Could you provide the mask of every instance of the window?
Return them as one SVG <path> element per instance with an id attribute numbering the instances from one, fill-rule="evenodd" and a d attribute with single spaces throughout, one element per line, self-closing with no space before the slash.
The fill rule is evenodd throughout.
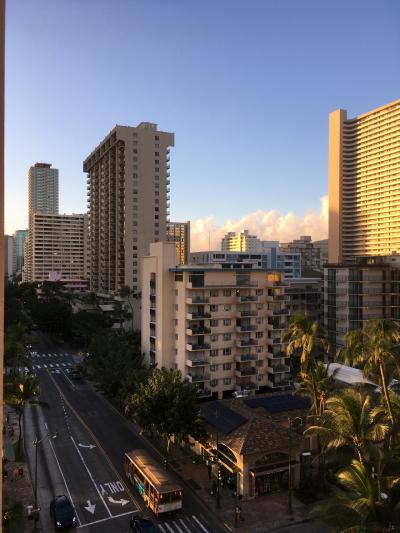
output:
<path id="1" fill-rule="evenodd" d="M 214 364 L 210 365 L 210 371 L 217 371 L 218 369 L 218 364 Z"/>
<path id="2" fill-rule="evenodd" d="M 158 157 L 159 156 L 159 152 L 155 152 L 155 156 Z"/>
<path id="3" fill-rule="evenodd" d="M 262 303 L 258 303 L 257 305 L 257 309 L 260 310 L 263 308 L 263 304 Z"/>
<path id="4" fill-rule="evenodd" d="M 262 324 L 262 318 L 257 318 L 256 320 L 257 324 Z"/>
<path id="5" fill-rule="evenodd" d="M 211 349 L 210 352 L 210 356 L 213 357 L 218 356 L 218 349 Z"/>
<path id="6" fill-rule="evenodd" d="M 226 385 L 230 385 L 231 383 L 231 378 L 224 378 L 223 380 L 223 384 Z"/>
<path id="7" fill-rule="evenodd" d="M 231 363 L 224 363 L 223 366 L 223 370 L 231 370 Z"/>
<path id="8" fill-rule="evenodd" d="M 224 311 L 230 311 L 231 309 L 231 305 L 229 304 L 225 304 L 224 307 Z"/>
<path id="9" fill-rule="evenodd" d="M 224 348 L 223 350 L 223 354 L 224 356 L 231 355 L 231 348 Z"/>
<path id="10" fill-rule="evenodd" d="M 231 324 L 231 319 L 224 319 L 223 321 L 223 325 L 226 326 L 230 326 Z"/>
<path id="11" fill-rule="evenodd" d="M 232 340 L 231 339 L 231 334 L 229 333 L 225 333 L 223 336 L 223 340 L 226 341 Z"/>
<path id="12" fill-rule="evenodd" d="M 219 325 L 218 324 L 219 321 L 215 319 L 211 319 L 210 321 L 210 325 L 211 327 L 215 327 Z"/>
<path id="13" fill-rule="evenodd" d="M 218 384 L 218 379 L 212 379 L 210 382 L 211 387 L 216 387 Z"/>
<path id="14" fill-rule="evenodd" d="M 157 134 L 155 137 L 155 140 L 159 140 L 159 136 Z"/>
<path id="15" fill-rule="evenodd" d="M 175 336 L 175 340 L 178 340 L 178 335 L 176 332 Z"/>
<path id="16" fill-rule="evenodd" d="M 157 164 L 159 164 L 159 160 L 155 160 L 155 164 L 159 165 Z"/>
<path id="17" fill-rule="evenodd" d="M 210 297 L 218 297 L 218 290 L 213 289 L 211 290 L 210 291 Z"/>
<path id="18" fill-rule="evenodd" d="M 178 311 L 178 304 L 174 304 L 175 311 Z"/>
<path id="19" fill-rule="evenodd" d="M 218 305 L 210 305 L 210 310 L 211 312 L 215 312 L 218 311 Z"/>
<path id="20" fill-rule="evenodd" d="M 256 346 L 256 351 L 257 353 L 261 353 L 263 350 L 264 349 L 260 346 L 258 346 L 257 348 Z"/>
<path id="21" fill-rule="evenodd" d="M 231 296 L 231 290 L 229 289 L 224 289 L 223 294 L 223 296 L 227 297 Z"/>
<path id="22" fill-rule="evenodd" d="M 212 342 L 216 342 L 218 339 L 218 335 L 211 335 L 211 337 L 210 337 Z"/>
<path id="23" fill-rule="evenodd" d="M 257 331 L 256 334 L 256 338 L 262 338 L 263 336 L 263 332 Z"/>
<path id="24" fill-rule="evenodd" d="M 257 289 L 256 291 L 256 295 L 263 295 L 263 290 L 261 289 Z"/>
<path id="25" fill-rule="evenodd" d="M 175 281 L 183 281 L 183 272 L 175 272 Z"/>
<path id="26" fill-rule="evenodd" d="M 263 375 L 261 374 L 256 376 L 257 380 L 258 381 L 262 381 L 263 377 Z"/>
<path id="27" fill-rule="evenodd" d="M 262 360 L 258 360 L 260 361 L 256 361 L 256 366 L 258 367 L 262 367 L 264 363 L 264 361 Z"/>

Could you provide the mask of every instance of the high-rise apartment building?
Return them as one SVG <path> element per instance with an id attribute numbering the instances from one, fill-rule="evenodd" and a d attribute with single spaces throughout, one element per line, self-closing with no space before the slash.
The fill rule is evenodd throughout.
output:
<path id="1" fill-rule="evenodd" d="M 58 214 L 59 210 L 59 173 L 58 169 L 52 168 L 51 164 L 45 163 L 36 163 L 34 166 L 30 167 L 28 175 L 29 185 L 29 213 L 38 211 L 43 213 Z"/>
<path id="2" fill-rule="evenodd" d="M 353 264 L 328 265 L 325 271 L 324 289 L 325 325 L 330 343 L 339 346 L 345 346 L 345 336 L 349 331 L 362 328 L 363 322 L 370 319 L 378 319 L 387 318 L 400 320 L 400 255 L 358 258 Z"/>
<path id="3" fill-rule="evenodd" d="M 30 217 L 30 225 L 29 236 L 25 242 L 25 266 L 24 281 L 30 282 L 43 281 L 56 278 L 62 280 L 85 280 L 87 276 L 87 260 L 88 216 L 82 214 L 64 215 L 33 212 Z"/>
<path id="4" fill-rule="evenodd" d="M 312 241 L 311 236 L 299 236 L 301 237 L 290 242 L 280 244 L 280 251 L 288 253 L 299 253 L 301 257 L 301 265 L 302 275 L 305 276 L 312 274 L 314 272 L 319 272 L 323 273 L 323 267 L 328 259 L 327 253 L 328 245 L 328 239 L 315 242 Z"/>
<path id="5" fill-rule="evenodd" d="M 178 256 L 179 264 L 188 264 L 190 259 L 190 221 L 185 222 L 167 222 L 167 227 L 166 242 L 175 242 Z"/>
<path id="6" fill-rule="evenodd" d="M 174 145 L 174 134 L 158 131 L 156 124 L 142 122 L 136 127 L 116 126 L 91 153 L 84 162 L 83 168 L 87 175 L 88 207 L 90 218 L 90 272 L 91 290 L 103 294 L 116 294 L 123 285 L 138 290 L 140 281 L 141 258 L 149 253 L 149 243 L 166 240 L 166 228 L 169 211 L 169 148 Z"/>
<path id="7" fill-rule="evenodd" d="M 17 230 L 14 234 L 14 248 L 15 256 L 16 272 L 20 274 L 23 270 L 24 264 L 24 243 L 26 238 L 28 234 L 28 230 L 26 229 L 24 230 Z"/>
<path id="8" fill-rule="evenodd" d="M 235 390 L 248 389 L 256 390 L 285 388 L 289 383 L 289 368 L 286 363 L 284 347 L 281 341 L 282 330 L 286 329 L 288 316 L 285 293 L 286 283 L 281 272 L 259 269 L 224 269 L 222 265 L 194 265 L 176 266 L 176 251 L 173 243 L 152 243 L 150 247 L 150 255 L 143 258 L 143 269 L 141 282 L 142 326 L 142 348 L 147 364 L 170 368 L 178 368 L 189 382 L 196 384 L 199 396 L 210 396 L 217 397 L 230 396 Z"/>
<path id="9" fill-rule="evenodd" d="M 248 230 L 244 230 L 238 233 L 234 232 L 229 232 L 221 239 L 221 251 L 232 252 L 243 252 L 256 253 L 267 252 L 271 250 L 271 248 L 277 248 L 279 245 L 278 241 L 261 241 L 256 235 L 250 235 Z"/>
<path id="10" fill-rule="evenodd" d="M 400 251 L 400 100 L 398 100 L 354 118 L 349 119 L 345 110 L 340 109 L 330 114 L 329 133 L 329 263 L 341 263 L 358 256 L 383 256 Z"/>

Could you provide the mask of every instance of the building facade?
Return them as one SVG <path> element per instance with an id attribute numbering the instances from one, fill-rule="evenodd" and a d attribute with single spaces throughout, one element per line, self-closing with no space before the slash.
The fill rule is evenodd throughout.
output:
<path id="1" fill-rule="evenodd" d="M 256 236 L 250 235 L 248 230 L 244 230 L 238 233 L 234 232 L 229 232 L 221 239 L 221 251 L 230 252 L 267 253 L 271 251 L 271 248 L 278 248 L 279 244 L 278 241 L 262 241 Z"/>
<path id="2" fill-rule="evenodd" d="M 226 268 L 257 268 L 279 270 L 283 272 L 286 279 L 296 278 L 301 276 L 301 261 L 300 254 L 280 252 L 277 247 L 271 247 L 269 251 L 261 252 L 244 253 L 238 252 L 211 251 L 195 252 L 190 254 L 190 260 L 191 264 L 203 265 L 212 264 L 222 264 Z"/>
<path id="3" fill-rule="evenodd" d="M 23 270 L 24 264 L 24 246 L 25 240 L 28 234 L 28 229 L 24 230 L 17 230 L 14 234 L 14 246 L 15 256 L 16 272 L 20 274 Z"/>
<path id="4" fill-rule="evenodd" d="M 237 390 L 281 389 L 289 386 L 289 372 L 280 333 L 287 327 L 288 311 L 286 305 L 285 289 L 286 285 L 281 272 L 261 269 L 225 269 L 220 265 L 197 266 L 193 265 L 177 266 L 175 246 L 171 243 L 155 243 L 150 245 L 150 255 L 143 258 L 143 273 L 141 285 L 142 303 L 142 348 L 147 364 L 170 368 L 178 368 L 189 382 L 196 384 L 199 396 L 211 396 L 221 398 Z"/>
<path id="5" fill-rule="evenodd" d="M 58 214 L 59 210 L 59 170 L 51 167 L 53 165 L 46 163 L 36 163 L 34 166 L 30 167 L 28 174 L 29 204 L 29 213 L 38 211 L 49 214 Z"/>
<path id="6" fill-rule="evenodd" d="M 345 336 L 348 331 L 361 328 L 365 320 L 387 318 L 400 320 L 400 255 L 385 256 L 360 258 L 352 264 L 328 264 L 325 271 L 324 290 L 325 325 L 329 339 L 335 346 L 345 346 Z"/>
<path id="7" fill-rule="evenodd" d="M 169 215 L 169 189 L 170 147 L 174 145 L 174 134 L 158 131 L 156 124 L 144 122 L 135 127 L 116 126 L 84 161 L 83 168 L 87 174 L 88 208 L 90 219 L 90 272 L 91 290 L 102 294 L 116 294 L 122 286 L 128 286 L 137 291 L 140 285 L 140 259 L 149 253 L 150 242 L 165 241 L 167 219 Z"/>
<path id="8" fill-rule="evenodd" d="M 340 109 L 330 114 L 329 129 L 329 263 L 334 264 L 342 263 L 360 256 L 386 256 L 400 251 L 400 111 L 400 100 L 393 102 L 362 115 L 349 119 L 345 110 Z"/>
<path id="9" fill-rule="evenodd" d="M 175 242 L 176 246 L 179 263 L 180 265 L 188 264 L 190 260 L 190 221 L 185 222 L 167 222 L 167 227 L 166 242 Z"/>
<path id="10" fill-rule="evenodd" d="M 290 242 L 280 244 L 280 248 L 281 252 L 292 253 L 299 253 L 301 257 L 301 267 L 302 275 L 305 276 L 312 275 L 313 272 L 318 272 L 323 273 L 323 267 L 328 259 L 327 248 L 328 250 L 328 239 L 315 242 L 312 241 L 311 236 L 299 236 L 301 237 Z"/>
<path id="11" fill-rule="evenodd" d="M 8 235 L 4 235 L 4 269 L 5 277 L 9 279 L 13 279 L 12 278 L 16 272 L 15 253 L 15 243 L 13 237 Z"/>
<path id="12" fill-rule="evenodd" d="M 48 214 L 31 212 L 29 237 L 25 240 L 25 266 L 24 281 L 31 282 L 50 280 L 54 275 L 61 280 L 85 280 L 87 275 L 87 267 L 88 219 L 87 215 L 79 214 L 70 215 Z"/>
<path id="13" fill-rule="evenodd" d="M 324 323 L 324 295 L 323 291 L 324 287 L 323 277 L 311 278 L 301 278 L 289 279 L 287 281 L 288 286 L 285 292 L 287 299 L 287 306 L 289 311 L 289 315 L 292 316 L 304 311 L 313 322 L 317 322 L 322 326 Z"/>

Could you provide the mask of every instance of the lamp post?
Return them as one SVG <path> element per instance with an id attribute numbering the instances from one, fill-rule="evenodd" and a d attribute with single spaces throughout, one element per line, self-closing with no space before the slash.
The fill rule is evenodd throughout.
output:
<path id="1" fill-rule="evenodd" d="M 38 446 L 44 441 L 48 439 L 54 439 L 58 437 L 58 431 L 53 434 L 49 433 L 41 439 L 36 438 L 33 442 L 33 446 L 35 447 L 35 459 L 34 482 L 34 532 L 37 533 L 38 508 L 37 495 L 37 490 L 38 456 Z"/>
<path id="2" fill-rule="evenodd" d="M 303 420 L 301 417 L 296 417 L 292 418 L 288 417 L 289 427 L 289 469 L 288 474 L 289 472 L 288 487 L 288 513 L 291 517 L 293 515 L 292 496 L 292 439 L 292 425 L 293 421 L 299 420 L 302 424 Z"/>

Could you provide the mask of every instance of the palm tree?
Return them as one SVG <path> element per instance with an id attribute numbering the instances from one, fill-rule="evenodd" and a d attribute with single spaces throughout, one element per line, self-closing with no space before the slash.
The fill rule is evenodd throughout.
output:
<path id="1" fill-rule="evenodd" d="M 134 311 L 133 300 L 136 299 L 140 299 L 141 295 L 140 291 L 136 291 L 128 286 L 122 286 L 119 291 L 119 296 L 128 302 L 129 305 L 131 309 L 132 327 L 132 331 L 134 331 Z"/>
<path id="2" fill-rule="evenodd" d="M 39 380 L 36 378 L 29 376 L 22 377 L 18 377 L 10 381 L 5 383 L 5 389 L 4 400 L 6 404 L 15 409 L 18 415 L 19 432 L 18 443 L 18 451 L 20 451 L 22 436 L 22 426 L 21 428 L 22 419 L 26 405 L 31 404 L 46 406 L 48 406 L 47 402 L 43 402 L 38 399 L 40 395 Z"/>
<path id="3" fill-rule="evenodd" d="M 308 428 L 304 434 L 316 434 L 321 437 L 327 450 L 351 449 L 360 463 L 364 463 L 370 452 L 372 444 L 382 442 L 389 433 L 390 427 L 385 410 L 378 406 L 374 406 L 370 396 L 363 392 L 348 389 L 329 398 L 326 403 L 326 408 L 319 419 L 319 423 Z"/>
<path id="4" fill-rule="evenodd" d="M 335 385 L 334 376 L 337 371 L 336 369 L 331 375 L 329 372 L 329 365 L 327 366 L 320 361 L 316 361 L 314 366 L 313 379 L 311 374 L 307 374 L 297 383 L 296 394 L 298 394 L 310 398 L 312 404 L 310 412 L 318 417 L 323 414 L 328 397 L 333 392 Z M 317 393 L 317 404 L 315 404 L 314 391 L 314 383 Z"/>
<path id="5" fill-rule="evenodd" d="M 375 368 L 379 368 L 380 379 L 381 385 L 385 400 L 387 409 L 392 426 L 396 425 L 386 376 L 386 370 L 388 366 L 399 366 L 399 359 L 400 322 L 389 319 L 377 319 L 375 320 L 369 320 L 365 322 L 362 329 L 351 331 L 346 335 L 346 347 L 339 352 L 338 358 L 353 366 L 358 365 L 363 365 L 364 374 L 368 376 Z"/>
<path id="6" fill-rule="evenodd" d="M 341 533 L 347 532 L 376 531 L 382 531 L 382 527 L 384 520 L 384 505 L 381 497 L 380 484 L 378 480 L 371 475 L 371 471 L 367 466 L 354 459 L 350 465 L 340 470 L 337 475 L 337 480 L 346 490 L 330 500 L 328 504 L 318 507 L 311 514 L 315 517 L 319 516 L 325 519 L 330 519 L 337 523 L 341 521 L 341 527 L 337 530 Z"/>
<path id="7" fill-rule="evenodd" d="M 318 394 L 315 381 L 314 369 L 315 365 L 314 354 L 315 349 L 321 348 L 327 351 L 329 347 L 324 331 L 318 323 L 311 321 L 306 313 L 298 313 L 292 317 L 287 331 L 282 336 L 282 342 L 287 343 L 286 352 L 289 357 L 293 357 L 298 352 L 300 352 L 301 378 L 305 378 L 306 376 L 310 376 L 313 393 L 313 403 L 315 407 L 318 405 Z"/>

